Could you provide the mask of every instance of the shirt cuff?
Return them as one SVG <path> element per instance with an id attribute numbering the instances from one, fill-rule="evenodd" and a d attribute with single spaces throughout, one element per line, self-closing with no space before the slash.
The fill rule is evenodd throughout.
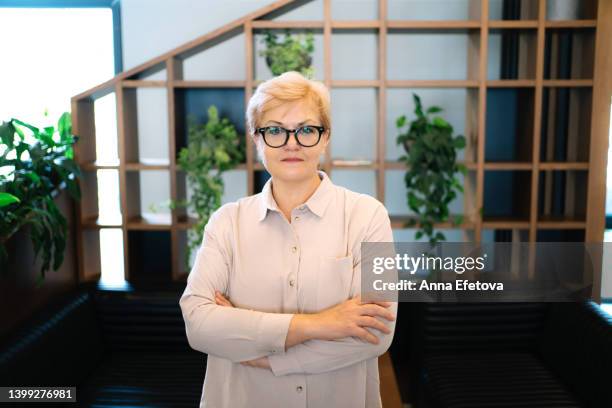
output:
<path id="1" fill-rule="evenodd" d="M 269 355 L 268 360 L 270 367 L 272 371 L 275 376 L 280 376 L 289 374 L 293 374 L 301 372 L 301 365 L 290 349 L 285 354 L 281 355 Z"/>
<path id="2" fill-rule="evenodd" d="M 285 345 L 290 323 L 294 314 L 263 313 L 260 322 L 258 332 L 258 343 L 260 348 L 266 353 L 281 354 L 285 353 Z"/>

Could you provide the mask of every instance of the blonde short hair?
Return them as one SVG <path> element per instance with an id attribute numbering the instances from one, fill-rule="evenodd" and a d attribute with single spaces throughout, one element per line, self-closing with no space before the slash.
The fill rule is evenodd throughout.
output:
<path id="1" fill-rule="evenodd" d="M 257 128 L 259 127 L 261 119 L 266 111 L 273 109 L 287 102 L 291 102 L 299 100 L 304 100 L 310 103 L 313 108 L 318 112 L 321 123 L 328 131 L 331 127 L 330 98 L 329 90 L 322 82 L 308 79 L 301 74 L 295 71 L 289 71 L 264 82 L 259 85 L 249 101 L 246 113 L 247 124 L 249 133 L 254 136 Z"/>

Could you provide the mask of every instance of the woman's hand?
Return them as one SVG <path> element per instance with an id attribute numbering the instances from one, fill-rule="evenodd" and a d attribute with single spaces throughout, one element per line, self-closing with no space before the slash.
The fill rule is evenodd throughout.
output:
<path id="1" fill-rule="evenodd" d="M 374 328 L 386 334 L 392 333 L 391 331 L 382 320 L 376 317 L 381 317 L 390 321 L 394 321 L 395 317 L 388 309 L 392 303 L 382 301 L 362 302 L 359 295 L 355 297 L 313 315 L 313 322 L 316 329 L 314 334 L 316 338 L 327 340 L 334 340 L 350 336 L 357 337 L 374 344 L 379 344 L 379 338 L 371 332 L 368 328 Z"/>
<path id="2" fill-rule="evenodd" d="M 217 305 L 232 307 L 234 307 L 232 303 L 219 292 L 220 291 L 215 290 L 215 301 Z"/>
<path id="3" fill-rule="evenodd" d="M 270 365 L 267 356 L 252 360 L 239 362 L 243 365 L 260 368 L 270 369 Z M 230 307 L 234 307 L 233 304 L 218 291 L 215 291 L 215 301 L 217 305 Z"/>

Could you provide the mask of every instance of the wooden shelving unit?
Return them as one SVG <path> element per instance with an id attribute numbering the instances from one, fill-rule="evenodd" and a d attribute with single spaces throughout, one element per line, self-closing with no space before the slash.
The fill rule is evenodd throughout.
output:
<path id="1" fill-rule="evenodd" d="M 79 208 L 80 276 L 84 281 L 99 273 L 99 242 L 95 232 L 102 228 L 121 228 L 124 238 L 126 279 L 146 279 L 147 268 L 153 268 L 152 277 L 184 280 L 187 272 L 183 266 L 185 232 L 194 221 L 178 209 L 155 218 L 143 217 L 140 211 L 140 174 L 156 170 L 169 176 L 170 199 L 186 198 L 185 180 L 177 165 L 176 154 L 185 143 L 186 125 L 186 98 L 195 95 L 205 102 L 207 92 L 227 92 L 233 103 L 246 105 L 255 88 L 262 81 L 255 78 L 256 34 L 265 29 L 312 30 L 323 38 L 323 69 L 318 78 L 332 89 L 372 89 L 376 92 L 377 118 L 373 160 L 354 160 L 336 157 L 330 148 L 322 166 L 333 178 L 334 170 L 355 170 L 375 172 L 375 196 L 384 203 L 387 172 L 404 170 L 404 164 L 386 159 L 386 146 L 392 136 L 387 135 L 388 91 L 396 89 L 417 88 L 466 89 L 465 129 L 456 129 L 469 140 L 463 161 L 470 170 L 464 180 L 464 223 L 457 227 L 444 222 L 438 228 L 463 230 L 466 240 L 482 241 L 483 229 L 522 231 L 521 236 L 531 241 L 539 240 L 541 231 L 567 231 L 584 241 L 600 241 L 603 235 L 603 217 L 594 211 L 602 209 L 605 185 L 601 182 L 607 142 L 607 129 L 598 125 L 607 119 L 609 80 L 604 73 L 611 70 L 603 58 L 611 52 L 602 41 L 604 34 L 608 43 L 612 18 L 610 5 L 600 1 L 586 0 L 587 20 L 547 21 L 545 0 L 526 2 L 520 20 L 489 19 L 489 0 L 469 1 L 468 19 L 459 21 L 399 20 L 388 16 L 387 0 L 378 0 L 378 18 L 371 20 L 332 20 L 331 0 L 324 0 L 322 20 L 295 21 L 267 20 L 304 3 L 282 0 L 247 15 L 113 78 L 72 98 L 74 133 L 80 136 L 76 155 L 83 168 L 83 199 Z M 396 78 L 390 75 L 388 35 L 461 33 L 467 37 L 466 78 L 452 79 Z M 138 157 L 137 92 L 139 88 L 157 88 L 166 92 L 168 121 L 168 159 L 152 162 Z M 238 34 L 244 34 L 245 77 L 238 80 L 193 80 L 184 76 L 184 59 Z M 377 78 L 355 80 L 332 77 L 332 37 L 337 33 L 374 32 L 377 36 Z M 488 132 L 488 114 L 496 100 L 492 92 L 510 92 L 520 101 L 521 111 L 514 135 L 521 150 L 508 159 L 497 157 L 486 148 L 495 144 L 496 135 Z M 119 148 L 119 163 L 97 164 L 95 151 L 94 100 L 113 92 L 116 98 Z M 488 78 L 490 36 L 516 33 L 519 69 L 513 79 Z M 121 223 L 104 224 L 98 221 L 96 170 L 115 169 L 119 172 Z M 498 185 L 505 180 L 521 183 L 509 199 L 517 201 L 511 213 L 502 214 L 487 206 L 490 185 Z M 554 103 L 566 103 L 569 98 L 565 157 L 555 156 L 554 131 L 549 128 L 555 117 Z M 572 37 L 576 52 L 569 78 L 548 74 L 558 61 L 560 35 Z M 247 149 L 246 162 L 239 167 L 246 171 L 247 193 L 254 194 L 263 168 L 257 161 L 251 139 L 245 134 Z M 572 197 L 569 210 L 559 211 L 549 202 L 561 180 L 568 184 L 567 195 Z M 401 228 L 410 216 L 392 214 L 393 228 Z M 153 73 L 165 71 L 165 79 L 148 79 Z M 161 260 L 155 264 L 147 260 L 153 251 Z M 244 117 L 233 123 L 244 133 Z"/>

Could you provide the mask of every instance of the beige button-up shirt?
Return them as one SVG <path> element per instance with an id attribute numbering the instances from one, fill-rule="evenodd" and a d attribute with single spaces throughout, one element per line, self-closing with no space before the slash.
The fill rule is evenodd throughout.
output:
<path id="1" fill-rule="evenodd" d="M 356 193 L 334 184 L 324 172 L 318 171 L 322 181 L 313 194 L 305 203 L 291 211 L 291 223 L 283 216 L 273 198 L 271 180 L 266 183 L 261 193 L 224 205 L 212 215 L 205 229 L 204 238 L 180 301 L 189 343 L 193 349 L 209 354 L 200 407 L 210 408 L 273 407 L 336 408 L 381 407 L 378 358 L 391 344 L 395 322 L 382 319 L 392 331 L 389 335 L 370 328 L 381 340 L 376 346 L 352 336 L 334 341 L 310 340 L 285 350 L 284 345 L 293 313 L 313 313 L 342 302 L 360 293 L 361 286 L 360 255 L 360 242 L 393 242 L 388 212 L 381 203 L 368 195 Z M 267 355 L 272 370 L 242 365 L 241 361 L 256 359 Z M 215 303 L 215 289 L 227 295 L 235 307 L 220 306 Z M 397 315 L 397 303 L 393 302 L 390 311 Z"/>

